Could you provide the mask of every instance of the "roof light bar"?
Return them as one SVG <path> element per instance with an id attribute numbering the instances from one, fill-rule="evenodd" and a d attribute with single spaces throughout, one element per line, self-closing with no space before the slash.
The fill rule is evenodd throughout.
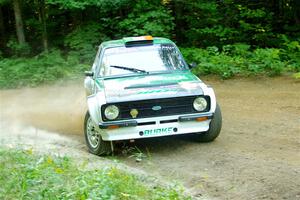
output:
<path id="1" fill-rule="evenodd" d="M 125 46 L 128 47 L 138 46 L 151 45 L 153 44 L 153 37 L 149 35 L 146 36 L 132 37 L 123 38 L 124 42 L 125 42 Z"/>

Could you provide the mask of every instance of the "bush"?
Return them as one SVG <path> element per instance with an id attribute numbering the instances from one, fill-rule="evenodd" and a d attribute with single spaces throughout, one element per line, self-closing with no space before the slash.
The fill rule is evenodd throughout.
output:
<path id="1" fill-rule="evenodd" d="M 274 76 L 279 75 L 284 72 L 300 72 L 300 46 L 298 42 L 287 42 L 284 49 L 280 49 L 270 48 L 250 50 L 250 45 L 244 44 L 225 45 L 220 49 L 214 46 L 205 49 L 195 48 L 180 48 L 187 62 L 195 62 L 199 65 L 192 71 L 197 75 L 216 74 L 225 79 L 238 75 L 246 76 L 265 75 Z M 53 50 L 48 53 L 43 53 L 31 58 L 5 58 L 0 60 L 0 88 L 10 88 L 26 86 L 34 86 L 45 83 L 50 83 L 59 79 L 70 78 L 75 78 L 82 74 L 89 66 L 85 64 L 81 64 L 85 51 L 86 58 L 94 56 L 91 44 L 81 43 L 71 39 L 73 48 L 78 48 L 78 51 L 74 51 L 64 58 L 59 50 Z M 90 62 L 94 59 L 90 58 Z"/>
<path id="2" fill-rule="evenodd" d="M 282 48 L 281 55 L 285 61 L 286 60 L 291 70 L 295 69 L 298 72 L 300 72 L 300 40 L 296 41 L 289 41 L 287 37 L 283 36 L 284 41 L 285 41 L 284 45 L 284 49 L 283 50 Z"/>
<path id="3" fill-rule="evenodd" d="M 193 72 L 197 75 L 217 74 L 224 78 L 228 78 L 233 76 L 241 72 L 241 67 L 242 61 L 240 57 L 238 56 L 229 56 L 224 53 L 220 53 L 217 47 L 209 47 L 206 49 L 197 49 L 193 48 L 187 49 L 182 49 L 182 52 L 184 56 L 187 60 L 189 62 L 194 62 L 199 63 L 197 67 L 193 69 Z"/>
<path id="4" fill-rule="evenodd" d="M 174 17 L 172 17 L 171 12 L 159 1 L 153 1 L 149 2 L 149 1 L 142 0 L 137 2 L 134 7 L 132 12 L 122 21 L 118 25 L 120 29 L 124 36 L 135 36 L 148 35 L 164 37 L 170 37 L 171 33 L 174 28 Z"/>
<path id="5" fill-rule="evenodd" d="M 23 44 L 25 45 L 20 45 L 15 38 L 11 38 L 7 43 L 7 45 L 6 45 L 9 49 L 12 55 L 13 54 L 15 56 L 28 56 L 31 52 L 31 48 L 28 43 Z"/>
<path id="6" fill-rule="evenodd" d="M 278 75 L 280 75 L 287 65 L 284 61 L 281 61 L 280 56 L 280 49 L 267 48 L 265 49 L 256 49 L 253 53 L 251 59 L 249 60 L 250 62 L 248 65 L 248 69 L 250 73 L 259 74 L 266 73 L 271 76 Z"/>
<path id="7" fill-rule="evenodd" d="M 32 58 L 28 58 L 2 59 L 0 62 L 0 88 L 11 88 L 25 86 L 34 86 L 45 83 L 50 83 L 55 81 L 59 79 L 66 78 L 78 77 L 86 69 L 88 65 L 80 64 L 78 58 L 70 56 L 65 59 L 58 50 L 53 50 L 47 54 L 48 53 L 43 53 L 36 56 Z"/>
<path id="8" fill-rule="evenodd" d="M 246 76 L 253 75 L 261 75 L 265 74 L 271 76 L 279 75 L 283 72 L 292 71 L 290 72 L 299 71 L 299 65 L 300 61 L 299 52 L 290 50 L 270 48 L 260 49 L 260 48 L 250 51 L 250 46 L 245 44 L 236 44 L 230 45 L 223 46 L 222 51 L 216 47 L 207 47 L 206 49 L 192 48 L 181 48 L 182 52 L 188 63 L 189 62 L 194 62 L 199 63 L 197 67 L 193 69 L 194 73 L 198 75 L 216 74 L 221 76 L 223 78 L 229 78 L 235 75 L 242 75 Z"/>
<path id="9" fill-rule="evenodd" d="M 88 23 L 86 24 L 78 27 L 65 37 L 65 38 L 64 42 L 65 46 L 69 47 L 71 51 L 68 53 L 71 55 L 80 58 L 80 61 L 83 62 L 89 63 L 93 61 L 97 51 L 95 47 L 98 47 L 102 41 L 110 39 L 101 31 L 101 27 L 100 24 L 94 23 Z"/>

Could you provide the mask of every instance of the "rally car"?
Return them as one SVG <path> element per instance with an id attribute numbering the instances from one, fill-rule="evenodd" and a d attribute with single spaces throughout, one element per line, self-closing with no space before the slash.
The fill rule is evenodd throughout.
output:
<path id="1" fill-rule="evenodd" d="M 212 141 L 219 135 L 222 124 L 222 118 L 220 108 L 216 101 L 216 97 L 212 88 L 204 83 L 189 70 L 194 66 L 187 64 L 176 45 L 170 39 L 148 36 L 143 36 L 139 37 L 129 37 L 118 40 L 104 42 L 100 45 L 91 70 L 85 72 L 86 77 L 84 82 L 87 98 L 88 110 L 85 117 L 84 126 L 84 133 L 88 149 L 92 153 L 98 155 L 106 155 L 112 153 L 114 141 L 166 136 L 181 134 L 192 134 L 196 135 L 195 139 L 202 142 L 208 142 Z"/>

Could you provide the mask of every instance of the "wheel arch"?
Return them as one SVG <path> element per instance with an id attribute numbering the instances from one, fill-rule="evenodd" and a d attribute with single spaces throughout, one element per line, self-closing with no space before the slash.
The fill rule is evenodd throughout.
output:
<path id="1" fill-rule="evenodd" d="M 210 101 L 211 103 L 210 108 L 210 112 L 214 112 L 216 111 L 217 103 L 217 102 L 216 98 L 215 93 L 212 87 L 208 86 L 204 84 L 203 83 L 202 87 L 204 95 L 206 95 L 210 97 Z"/>
<path id="2" fill-rule="evenodd" d="M 92 120 L 95 124 L 100 124 L 98 123 L 102 122 L 101 109 L 101 105 L 105 104 L 105 101 L 104 94 L 100 93 L 96 93 L 98 94 L 88 96 L 87 99 L 87 103 L 88 111 Z"/>

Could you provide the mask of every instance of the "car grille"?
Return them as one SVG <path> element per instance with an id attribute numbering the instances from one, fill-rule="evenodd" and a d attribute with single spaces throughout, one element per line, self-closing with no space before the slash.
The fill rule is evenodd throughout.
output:
<path id="1" fill-rule="evenodd" d="M 193 102 L 196 97 L 199 97 L 197 96 L 188 96 L 184 97 L 168 98 L 160 99 L 156 99 L 137 101 L 126 102 L 116 103 L 114 105 L 118 106 L 120 110 L 120 114 L 117 120 L 129 119 L 133 118 L 130 113 L 131 109 L 136 109 L 138 110 L 138 114 L 136 118 L 144 118 L 164 116 L 177 115 L 184 114 L 199 113 L 199 111 L 194 110 L 193 106 Z M 210 98 L 207 96 L 203 96 L 207 99 L 208 103 L 208 106 L 206 110 L 205 110 L 201 112 L 206 112 L 210 110 Z M 153 110 L 154 106 L 158 106 L 162 108 L 159 110 Z M 104 121 L 107 121 L 104 116 Z M 105 108 L 107 106 L 105 106 L 101 108 Z"/>

